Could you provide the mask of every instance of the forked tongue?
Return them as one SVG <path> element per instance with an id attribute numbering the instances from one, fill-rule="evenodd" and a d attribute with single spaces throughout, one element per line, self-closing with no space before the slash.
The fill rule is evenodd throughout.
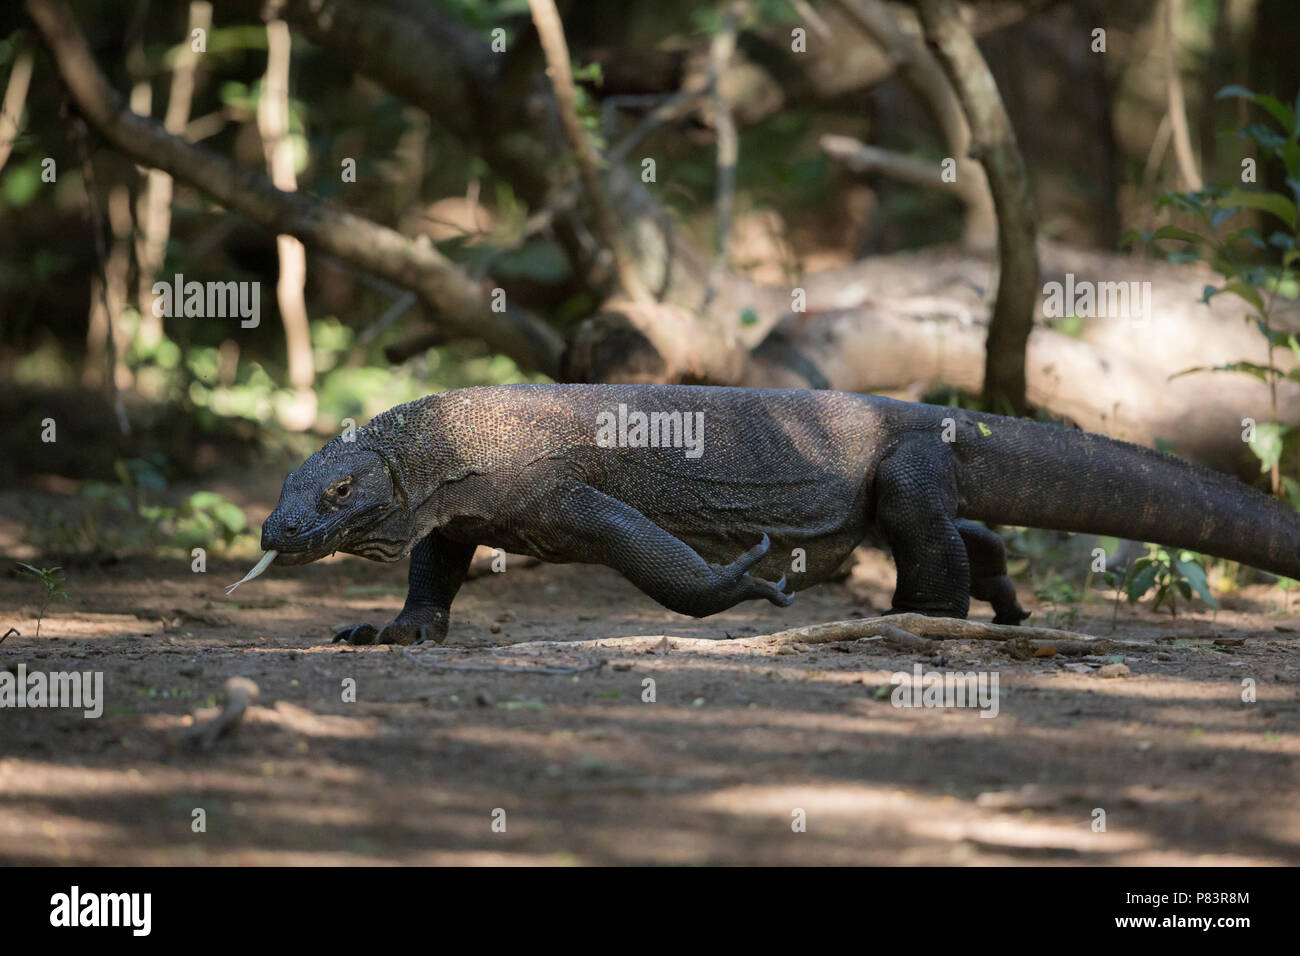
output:
<path id="1" fill-rule="evenodd" d="M 277 556 L 278 552 L 273 549 L 264 553 L 262 557 L 252 569 L 239 581 L 231 585 L 226 588 L 226 594 L 229 595 L 235 591 L 239 586 L 259 576 L 270 566 Z"/>

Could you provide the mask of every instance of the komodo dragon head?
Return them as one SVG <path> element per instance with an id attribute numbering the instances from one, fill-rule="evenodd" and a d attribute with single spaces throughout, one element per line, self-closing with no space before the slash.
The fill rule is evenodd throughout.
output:
<path id="1" fill-rule="evenodd" d="M 378 560 L 395 561 L 407 554 L 416 540 L 414 517 L 392 461 L 360 440 L 344 441 L 340 436 L 315 453 L 286 478 L 277 506 L 263 525 L 261 543 L 264 552 L 276 551 L 275 562 L 289 565 L 309 563 L 339 551 Z"/>

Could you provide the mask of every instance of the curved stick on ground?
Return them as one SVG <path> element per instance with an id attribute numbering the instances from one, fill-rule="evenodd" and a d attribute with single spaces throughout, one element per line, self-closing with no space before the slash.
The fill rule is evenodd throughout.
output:
<path id="1" fill-rule="evenodd" d="M 1154 645 L 1120 641 L 1070 631 L 1048 628 L 989 624 L 962 619 L 924 616 L 913 612 L 883 617 L 850 620 L 814 625 L 741 639 L 735 643 L 750 647 L 829 643 L 877 637 L 913 648 L 919 648 L 916 639 L 945 640 L 981 640 L 1025 642 L 1035 651 L 1052 649 L 1063 656 L 1076 656 L 1117 650 L 1153 650 Z"/>
<path id="2" fill-rule="evenodd" d="M 231 732 L 242 720 L 250 704 L 258 698 L 260 692 L 257 684 L 250 679 L 242 677 L 234 677 L 227 680 L 223 689 L 225 701 L 221 712 L 209 722 L 188 729 L 184 735 L 185 739 L 191 741 L 201 750 L 210 750 L 219 738 Z"/>

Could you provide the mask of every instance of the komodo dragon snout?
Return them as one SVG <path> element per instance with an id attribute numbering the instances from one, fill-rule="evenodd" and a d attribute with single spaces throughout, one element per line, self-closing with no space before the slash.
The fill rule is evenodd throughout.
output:
<path id="1" fill-rule="evenodd" d="M 384 459 L 374 451 L 361 448 L 340 448 L 336 441 L 317 452 L 286 478 L 277 506 L 263 524 L 261 544 L 264 551 L 277 551 L 276 563 L 292 565 L 312 562 L 338 551 L 386 561 L 397 561 L 411 549 L 413 521 L 403 499 L 396 493 L 394 480 Z"/>

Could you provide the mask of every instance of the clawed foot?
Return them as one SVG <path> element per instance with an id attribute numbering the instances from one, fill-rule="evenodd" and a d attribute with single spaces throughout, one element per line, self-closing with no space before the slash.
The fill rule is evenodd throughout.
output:
<path id="1" fill-rule="evenodd" d="M 339 630 L 334 636 L 332 643 L 344 642 L 354 646 L 380 644 L 406 645 L 411 646 L 422 644 L 430 639 L 439 644 L 443 638 L 436 637 L 434 625 L 402 624 L 395 621 L 385 625 L 380 631 L 371 625 L 363 623 Z"/>
<path id="2" fill-rule="evenodd" d="M 994 624 L 1016 626 L 1031 616 L 1032 612 L 1026 611 L 1016 603 L 1013 610 L 1007 610 L 996 612 L 993 622 Z"/>
<path id="3" fill-rule="evenodd" d="M 775 605 L 785 607 L 793 603 L 794 595 L 785 592 L 787 579 L 784 575 L 776 583 L 752 576 L 748 572 L 766 555 L 770 548 L 770 537 L 765 533 L 761 541 L 743 554 L 734 562 L 723 569 L 724 575 L 733 578 L 742 595 L 741 599 L 765 598 Z"/>

